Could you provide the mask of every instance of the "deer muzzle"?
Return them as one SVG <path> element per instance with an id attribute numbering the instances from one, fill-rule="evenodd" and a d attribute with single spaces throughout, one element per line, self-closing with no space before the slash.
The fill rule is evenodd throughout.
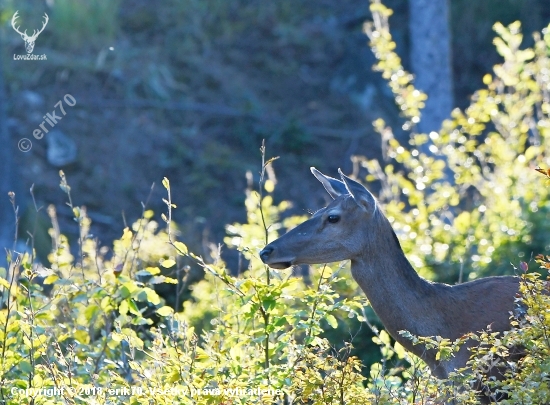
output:
<path id="1" fill-rule="evenodd" d="M 293 265 L 294 258 L 279 257 L 277 253 L 275 248 L 269 243 L 260 253 L 260 257 L 262 261 L 270 267 L 276 269 L 284 269 L 289 267 Z"/>

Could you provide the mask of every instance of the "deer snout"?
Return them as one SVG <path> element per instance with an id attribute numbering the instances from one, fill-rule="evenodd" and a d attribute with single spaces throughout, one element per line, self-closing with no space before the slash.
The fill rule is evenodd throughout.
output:
<path id="1" fill-rule="evenodd" d="M 262 261 L 270 267 L 276 269 L 284 269 L 289 267 L 293 265 L 294 257 L 282 257 L 279 251 L 277 251 L 271 244 L 266 246 L 263 250 L 260 251 L 259 255 Z"/>
<path id="2" fill-rule="evenodd" d="M 270 256 L 274 249 L 270 246 L 269 245 L 264 248 L 264 249 L 260 251 L 260 257 L 263 262 L 267 264 Z"/>

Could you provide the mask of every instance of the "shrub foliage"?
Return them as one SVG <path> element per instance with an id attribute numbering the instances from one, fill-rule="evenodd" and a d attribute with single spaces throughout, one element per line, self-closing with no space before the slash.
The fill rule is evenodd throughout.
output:
<path id="1" fill-rule="evenodd" d="M 73 250 L 57 224 L 54 207 L 47 208 L 52 221 L 50 267 L 35 264 L 33 253 L 9 254 L 9 268 L 0 270 L 0 399 L 6 403 L 185 404 L 427 404 L 454 397 L 458 403 L 473 404 L 479 401 L 471 383 L 480 379 L 493 396 L 509 395 L 503 402 L 517 405 L 549 402 L 550 298 L 538 272 L 529 272 L 529 264 L 544 273 L 550 269 L 550 256 L 545 253 L 548 189 L 540 186 L 534 167 L 547 176 L 550 118 L 550 31 L 535 35 L 534 47 L 523 49 L 519 24 L 496 27 L 495 45 L 505 61 L 483 79 L 487 87 L 476 92 L 468 109 L 454 112 L 439 133 L 415 134 L 414 125 L 419 121 L 425 95 L 414 88 L 410 74 L 403 70 L 386 22 L 392 11 L 373 0 L 374 25 L 365 27 L 379 62 L 376 67 L 387 78 L 405 118 L 404 129 L 412 132 L 410 149 L 401 146 L 381 120 L 374 123 L 385 141 L 387 164 L 356 158 L 383 187 L 380 197 L 410 259 L 424 275 L 456 281 L 515 269 L 522 281 L 510 332 L 500 335 L 487 331 L 452 342 L 442 338 L 409 336 L 418 343 L 438 349 L 442 358 L 452 356 L 466 338 L 479 340 L 468 367 L 453 374 L 452 383 L 432 379 L 425 365 L 392 342 L 387 333 L 372 326 L 365 315 L 366 298 L 355 293 L 346 264 L 314 267 L 308 282 L 288 270 L 268 269 L 258 258 L 257 251 L 284 230 L 303 220 L 298 217 L 281 219 L 290 202 L 273 203 L 274 180 L 269 174 L 273 160 L 263 161 L 257 190 L 248 189 L 246 201 L 247 223 L 228 225 L 227 246 L 238 249 L 250 265 L 242 275 L 230 271 L 219 256 L 211 263 L 188 250 L 172 219 L 173 204 L 169 181 L 164 179 L 166 211 L 160 225 L 146 208 L 141 218 L 123 231 L 110 248 L 100 246 L 90 233 L 91 222 L 84 208 L 74 205 L 65 175 L 61 173 L 61 189 L 65 193 L 80 233 Z M 367 367 L 351 353 L 351 337 L 336 347 L 323 336 L 324 330 L 344 327 L 349 318 L 357 318 L 372 327 L 382 360 Z M 185 283 L 191 261 L 205 270 L 205 279 L 191 286 L 191 298 L 174 311 L 154 289 L 164 283 L 177 295 Z M 499 363 L 507 366 L 504 380 L 487 379 L 482 372 Z M 524 352 L 521 358 L 507 357 L 518 346 Z M 533 251 L 542 252 L 532 262 L 523 257 Z"/>

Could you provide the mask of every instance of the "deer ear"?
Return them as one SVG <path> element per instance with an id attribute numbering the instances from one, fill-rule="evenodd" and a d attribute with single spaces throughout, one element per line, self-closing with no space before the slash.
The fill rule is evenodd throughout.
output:
<path id="1" fill-rule="evenodd" d="M 375 212 L 377 208 L 377 203 L 375 198 L 363 185 L 356 181 L 344 175 L 342 171 L 339 169 L 339 173 L 343 183 L 346 187 L 347 191 L 351 195 L 358 205 L 364 208 L 369 212 Z"/>
<path id="2" fill-rule="evenodd" d="M 335 199 L 341 195 L 350 194 L 344 183 L 338 180 L 328 176 L 326 176 L 316 169 L 316 168 L 312 167 L 310 169 L 312 173 L 322 184 L 331 197 Z"/>

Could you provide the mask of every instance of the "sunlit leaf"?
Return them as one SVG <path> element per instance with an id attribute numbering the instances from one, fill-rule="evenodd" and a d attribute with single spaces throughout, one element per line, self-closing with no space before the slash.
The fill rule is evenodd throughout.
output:
<path id="1" fill-rule="evenodd" d="M 156 310 L 156 312 L 161 316 L 166 316 L 170 315 L 174 312 L 173 308 L 172 308 L 168 306 L 164 306 Z"/>

